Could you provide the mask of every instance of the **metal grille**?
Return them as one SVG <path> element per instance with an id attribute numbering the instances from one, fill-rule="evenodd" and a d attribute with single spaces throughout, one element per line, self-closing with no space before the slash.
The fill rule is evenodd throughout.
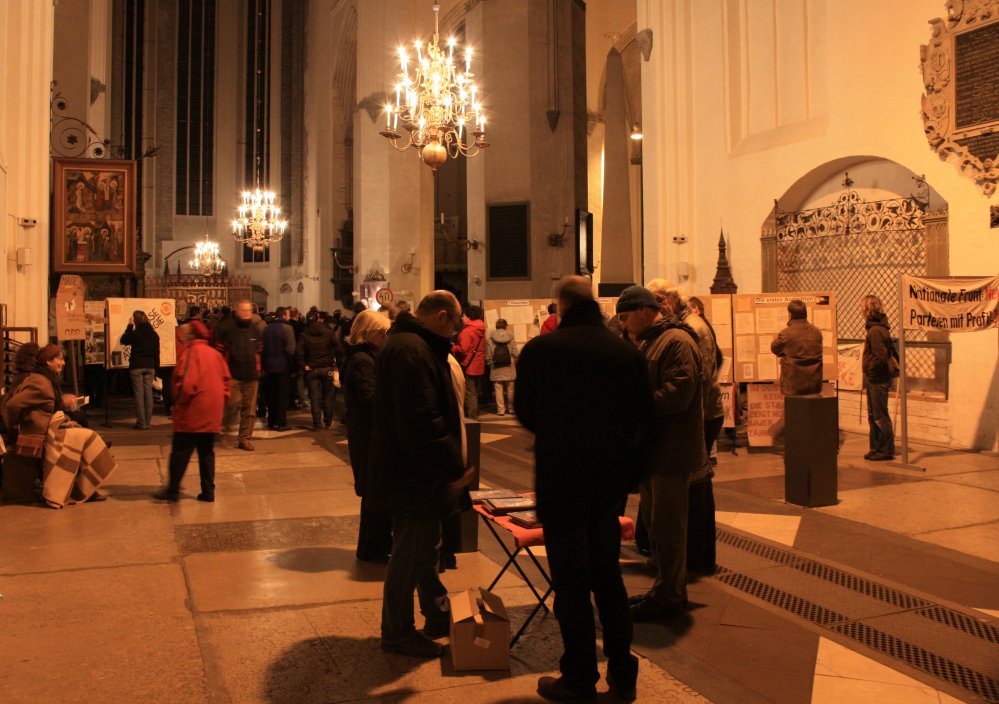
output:
<path id="1" fill-rule="evenodd" d="M 843 183 L 845 190 L 831 206 L 792 212 L 775 211 L 777 274 L 778 291 L 834 291 L 837 297 L 839 340 L 864 339 L 864 321 L 859 314 L 860 300 L 869 293 L 883 300 L 892 331 L 897 335 L 900 330 L 897 305 L 899 274 L 926 276 L 926 234 L 923 218 L 929 191 L 924 181 L 917 180 L 917 193 L 911 197 L 866 202 L 851 188 L 854 183 L 847 173 Z M 909 347 L 906 361 L 907 378 L 918 382 L 916 388 L 923 388 L 937 378 L 939 350 L 931 347 Z M 907 331 L 906 342 L 926 341 L 927 336 L 924 331 Z"/>
<path id="2" fill-rule="evenodd" d="M 814 593 L 803 583 L 799 595 L 766 582 L 767 570 L 762 571 L 757 579 L 735 569 L 720 567 L 714 579 L 801 618 L 837 633 L 930 675 L 954 684 L 993 702 L 999 701 L 999 682 L 995 677 L 995 668 L 988 665 L 991 647 L 999 644 L 999 629 L 958 611 L 859 575 L 822 563 L 791 550 L 783 549 L 728 530 L 720 529 L 716 535 L 719 543 L 793 569 L 868 598 L 875 599 L 889 606 L 891 610 L 869 616 L 878 622 L 878 627 L 846 615 L 842 611 L 850 612 L 850 597 L 844 594 L 819 596 L 818 601 L 835 601 L 835 610 L 806 597 Z M 932 652 L 912 639 L 936 642 Z M 946 627 L 952 634 L 932 629 L 933 625 Z M 919 625 L 920 618 L 928 621 L 925 627 Z M 738 559 L 729 552 L 728 559 Z"/>

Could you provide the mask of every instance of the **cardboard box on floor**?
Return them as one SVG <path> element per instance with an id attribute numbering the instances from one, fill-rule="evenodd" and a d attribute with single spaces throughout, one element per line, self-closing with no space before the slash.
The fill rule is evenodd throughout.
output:
<path id="1" fill-rule="evenodd" d="M 486 589 L 474 588 L 450 597 L 450 648 L 454 670 L 509 670 L 510 621 L 501 598 Z"/>

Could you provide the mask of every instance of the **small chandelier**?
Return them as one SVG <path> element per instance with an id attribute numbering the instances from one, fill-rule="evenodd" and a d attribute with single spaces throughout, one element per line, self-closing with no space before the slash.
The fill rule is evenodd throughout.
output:
<path id="1" fill-rule="evenodd" d="M 435 23 L 434 33 L 425 53 L 419 39 L 414 42 L 416 56 L 415 73 L 411 76 L 409 72 L 409 56 L 402 45 L 398 50 L 401 68 L 395 88 L 395 104 L 387 103 L 385 107 L 386 125 L 381 135 L 389 139 L 396 150 L 403 151 L 415 146 L 423 161 L 434 171 L 450 157 L 473 157 L 489 145 L 485 140 L 485 118 L 471 71 L 472 48 L 465 48 L 463 72 L 455 61 L 456 40 L 452 36 L 448 41 L 446 51 L 440 48 L 439 25 L 439 4 L 435 2 L 433 8 Z M 403 137 L 399 131 L 399 122 L 408 135 Z"/>
<path id="2" fill-rule="evenodd" d="M 254 249 L 263 249 L 282 239 L 288 223 L 280 218 L 281 213 L 280 208 L 275 204 L 276 194 L 269 191 L 262 191 L 258 188 L 254 191 L 246 191 L 242 193 L 242 202 L 238 207 L 238 217 L 232 221 L 232 229 L 235 240 Z"/>
<path id="3" fill-rule="evenodd" d="M 189 265 L 194 273 L 206 276 L 210 276 L 222 274 L 226 267 L 226 263 L 219 253 L 219 243 L 210 240 L 206 234 L 204 240 L 199 242 L 195 245 L 193 258 L 189 261 Z"/>

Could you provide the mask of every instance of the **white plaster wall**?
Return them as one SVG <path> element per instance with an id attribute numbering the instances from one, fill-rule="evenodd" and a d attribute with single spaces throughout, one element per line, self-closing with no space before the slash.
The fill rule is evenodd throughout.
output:
<path id="1" fill-rule="evenodd" d="M 671 274 L 681 253 L 668 239 L 680 228 L 687 228 L 693 275 L 686 286 L 694 293 L 705 292 L 713 278 L 719 220 L 732 240 L 729 255 L 740 292 L 760 290 L 760 229 L 774 201 L 800 177 L 821 164 L 854 154 L 891 159 L 925 178 L 949 205 L 951 275 L 989 274 L 999 272 L 999 247 L 988 227 L 988 199 L 950 163 L 940 161 L 927 144 L 920 115 L 921 78 L 918 49 L 930 39 L 928 20 L 946 15 L 941 0 L 884 0 L 875 4 L 860 0 L 732 0 L 711 2 L 638 0 L 638 30 L 651 26 L 656 40 L 651 61 L 643 67 L 645 158 L 646 276 Z M 997 335 L 990 333 L 952 335 L 950 443 L 960 447 L 997 448 Z M 787 61 L 805 64 L 803 69 L 787 67 Z"/>
<path id="2" fill-rule="evenodd" d="M 49 86 L 52 76 L 54 12 L 52 3 L 0 0 L 0 92 L 4 104 L 0 110 L 0 250 L 5 256 L 0 290 L 8 307 L 11 325 L 37 327 L 43 342 L 47 332 L 50 222 L 49 213 Z M 16 265 L 17 248 L 31 249 L 32 264 L 25 266 Z M 31 229 L 17 226 L 18 217 L 35 218 L 38 224 Z"/>

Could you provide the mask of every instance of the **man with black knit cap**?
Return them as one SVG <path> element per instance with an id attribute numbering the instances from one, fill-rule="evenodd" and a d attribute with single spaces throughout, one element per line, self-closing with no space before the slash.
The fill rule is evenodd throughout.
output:
<path id="1" fill-rule="evenodd" d="M 687 568 L 686 561 L 688 506 L 688 483 L 691 475 L 705 465 L 701 369 L 696 333 L 674 315 L 663 316 L 653 293 L 640 285 L 624 289 L 615 307 L 620 321 L 645 355 L 655 403 L 653 444 L 649 456 L 649 473 L 641 485 L 641 513 L 650 533 L 657 574 L 652 588 L 647 594 L 630 599 L 632 621 L 649 621 L 680 616 L 685 613 Z"/>
<path id="2" fill-rule="evenodd" d="M 646 464 L 643 454 L 653 405 L 644 358 L 634 347 L 608 331 L 592 294 L 591 282 L 581 276 L 564 277 L 557 285 L 559 324 L 555 332 L 534 338 L 525 345 L 517 362 L 514 404 L 518 420 L 535 435 L 537 513 L 542 522 L 555 599 L 554 606 L 564 645 L 559 678 L 541 677 L 537 691 L 548 700 L 567 702 L 593 701 L 598 675 L 591 591 L 595 600 L 602 625 L 604 650 L 608 660 L 608 684 L 619 699 L 634 700 L 638 661 L 630 652 L 632 631 L 619 561 L 621 536 L 618 510 Z"/>

